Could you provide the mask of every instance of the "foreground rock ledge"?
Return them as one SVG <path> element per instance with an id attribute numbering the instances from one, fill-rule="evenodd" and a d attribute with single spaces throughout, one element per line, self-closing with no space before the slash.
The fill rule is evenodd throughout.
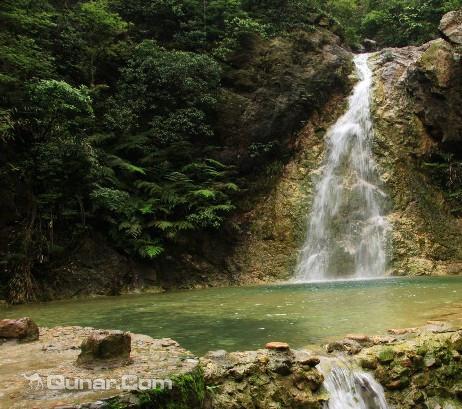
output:
<path id="1" fill-rule="evenodd" d="M 371 336 L 364 334 L 351 334 L 326 346 L 327 352 L 298 351 L 287 348 L 267 349 L 243 352 L 212 351 L 199 360 L 171 339 L 153 339 L 144 335 L 130 334 L 132 342 L 131 364 L 122 367 L 103 369 L 99 367 L 83 368 L 75 365 L 82 341 L 90 337 L 109 333 L 90 328 L 68 327 L 40 330 L 40 341 L 24 344 L 12 340 L 0 346 L 0 360 L 2 367 L 0 374 L 0 408 L 16 409 L 20 408 L 89 409 L 123 409 L 134 408 L 179 409 L 260 409 L 290 408 L 322 409 L 329 396 L 323 387 L 324 376 L 318 369 L 320 357 L 347 360 L 351 365 L 372 373 L 383 386 L 390 406 L 395 409 L 462 409 L 462 332 L 460 323 L 455 327 L 448 323 L 430 320 L 424 328 L 392 329 L 393 335 Z M 143 379 L 172 379 L 173 389 L 152 388 L 144 391 L 123 391 L 116 388 L 105 390 L 52 390 L 43 388 L 51 375 L 62 375 L 69 379 L 119 379 L 126 374 Z"/>
<path id="2" fill-rule="evenodd" d="M 198 360 L 188 351 L 180 347 L 178 343 L 170 339 L 154 339 L 145 335 L 131 334 L 131 364 L 107 369 L 100 367 L 89 368 L 77 366 L 76 362 L 82 342 L 89 337 L 96 335 L 94 328 L 70 327 L 59 327 L 51 329 L 41 328 L 39 341 L 28 343 L 18 343 L 14 340 L 7 341 L 0 345 L 0 361 L 1 365 L 0 378 L 0 408 L 16 409 L 99 408 L 139 408 L 142 401 L 150 401 L 157 408 L 162 408 L 162 402 L 171 401 L 178 402 L 178 408 L 199 408 L 203 397 L 205 386 L 201 385 L 203 377 L 198 365 Z M 72 387 L 76 385 L 75 379 L 91 380 L 95 386 L 98 379 L 114 379 L 118 385 L 112 385 L 106 390 L 89 390 L 84 382 L 84 390 L 51 390 L 47 388 L 47 382 L 57 382 L 53 375 L 61 375 L 68 379 Z M 129 376 L 126 381 L 129 387 L 136 385 L 138 381 L 143 380 L 144 384 L 153 379 L 160 381 L 172 379 L 172 389 L 168 389 L 168 383 L 164 383 L 165 389 L 154 392 L 145 391 L 134 393 L 118 389 L 123 375 Z M 159 381 L 154 387 L 163 385 Z"/>

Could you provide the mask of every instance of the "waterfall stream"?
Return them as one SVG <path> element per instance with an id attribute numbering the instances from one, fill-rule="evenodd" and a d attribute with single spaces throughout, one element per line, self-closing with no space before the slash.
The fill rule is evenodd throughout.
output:
<path id="1" fill-rule="evenodd" d="M 382 386 L 374 379 L 372 375 L 358 369 L 353 368 L 346 363 L 340 360 L 338 361 L 321 363 L 320 370 L 324 373 L 325 377 L 324 386 L 329 394 L 329 401 L 324 405 L 324 409 L 388 409 L 388 407 Z"/>
<path id="2" fill-rule="evenodd" d="M 355 278 L 379 277 L 385 275 L 386 263 L 386 238 L 389 225 L 383 215 L 383 205 L 387 195 L 381 190 L 371 147 L 373 132 L 370 108 L 371 98 L 372 73 L 368 65 L 368 54 L 362 54 L 355 57 L 354 61 L 359 79 L 350 97 L 347 111 L 326 134 L 326 159 L 320 171 L 320 179 L 316 182 L 315 195 L 309 222 L 306 240 L 299 258 L 295 279 L 299 281 L 316 281 Z"/>

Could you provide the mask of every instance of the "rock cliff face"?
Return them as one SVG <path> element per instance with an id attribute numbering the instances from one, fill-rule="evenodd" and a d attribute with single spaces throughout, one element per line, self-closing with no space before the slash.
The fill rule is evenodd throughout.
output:
<path id="1" fill-rule="evenodd" d="M 313 199 L 314 189 L 313 179 L 321 164 L 324 154 L 324 135 L 327 129 L 338 117 L 343 112 L 345 99 L 343 95 L 335 95 L 325 107 L 322 114 L 314 114 L 301 132 L 296 142 L 297 151 L 292 160 L 285 164 L 269 192 L 264 192 L 255 200 L 251 209 L 242 215 L 238 215 L 242 228 L 242 235 L 229 258 L 230 267 L 240 272 L 244 282 L 262 282 L 289 278 L 293 273 L 297 258 L 306 233 L 307 219 Z"/>
<path id="2" fill-rule="evenodd" d="M 241 203 L 241 208 L 233 221 L 238 233 L 230 255 L 226 255 L 226 268 L 242 282 L 257 282 L 284 279 L 291 275 L 305 234 L 306 216 L 312 201 L 312 176 L 321 163 L 324 145 L 323 138 L 326 129 L 342 113 L 343 99 L 348 92 L 350 83 L 348 76 L 352 71 L 351 54 L 343 48 L 338 37 L 323 26 L 311 32 L 298 32 L 286 39 L 276 39 L 259 50 L 235 72 L 230 90 L 231 101 L 240 101 L 241 115 L 230 120 L 228 113 L 222 122 L 230 126 L 221 133 L 230 143 L 242 147 L 261 147 L 257 150 L 245 149 L 241 153 L 243 165 L 251 171 L 262 161 L 270 161 L 264 166 L 265 170 L 250 176 L 245 199 Z M 250 80 L 255 88 L 251 94 L 242 87 L 242 78 Z M 246 167 L 245 152 L 253 152 L 250 162 Z M 271 152 L 272 147 L 277 147 L 277 152 Z M 262 151 L 269 146 L 267 155 Z M 271 160 L 271 154 L 278 155 Z"/>
<path id="3" fill-rule="evenodd" d="M 393 244 L 392 272 L 399 275 L 456 274 L 462 272 L 462 223 L 457 214 L 452 213 L 447 192 L 441 182 L 432 177 L 430 161 L 433 155 L 449 154 L 456 159 L 461 159 L 462 119 L 462 65 L 460 59 L 461 46 L 450 38 L 457 40 L 462 27 L 454 18 L 460 18 L 460 12 L 455 12 L 444 17 L 441 29 L 447 40 L 443 38 L 432 41 L 422 46 L 383 50 L 372 57 L 375 75 L 374 103 L 375 135 L 375 153 L 390 196 L 390 211 L 389 218 L 393 226 L 392 240 Z"/>
<path id="4" fill-rule="evenodd" d="M 462 183 L 461 174 L 457 170 L 462 158 L 462 68 L 461 55 L 462 11 L 455 11 L 444 16 L 440 28 L 442 37 L 421 46 L 396 49 L 386 49 L 371 55 L 370 60 L 374 70 L 373 111 L 375 134 L 374 153 L 389 197 L 388 216 L 393 228 L 391 236 L 390 275 L 437 275 L 462 273 L 462 222 L 459 211 L 454 211 L 454 195 L 447 185 L 451 183 L 459 190 Z M 298 148 L 294 156 L 283 168 L 271 190 L 254 201 L 252 208 L 241 219 L 242 234 L 228 265 L 242 272 L 248 281 L 265 281 L 277 278 L 287 278 L 292 272 L 306 228 L 306 219 L 312 202 L 313 178 L 322 162 L 325 129 L 336 120 L 344 108 L 340 98 L 333 97 L 321 115 L 313 115 L 296 140 Z M 433 170 L 442 164 L 434 161 L 434 157 L 450 157 L 446 180 L 436 177 Z"/>

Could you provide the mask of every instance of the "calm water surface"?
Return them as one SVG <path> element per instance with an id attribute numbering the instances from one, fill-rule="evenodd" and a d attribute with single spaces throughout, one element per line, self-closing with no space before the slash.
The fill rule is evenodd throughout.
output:
<path id="1" fill-rule="evenodd" d="M 156 337 L 171 337 L 196 354 L 201 354 L 209 350 L 224 349 L 229 351 L 256 349 L 271 340 L 287 341 L 295 348 L 326 341 L 330 338 L 352 333 L 383 333 L 387 328 L 423 325 L 427 320 L 448 316 L 462 310 L 462 278 L 425 278 L 396 278 L 383 280 L 263 286 L 182 291 L 159 294 L 148 294 L 46 303 L 24 306 L 0 308 L 0 318 L 31 316 L 40 326 L 75 325 L 126 330 Z"/>

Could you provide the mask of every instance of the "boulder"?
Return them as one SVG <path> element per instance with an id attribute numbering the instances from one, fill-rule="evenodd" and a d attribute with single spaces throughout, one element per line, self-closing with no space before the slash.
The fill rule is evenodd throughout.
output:
<path id="1" fill-rule="evenodd" d="M 384 364 L 389 363 L 393 361 L 395 357 L 395 351 L 391 348 L 385 348 L 378 352 L 378 354 L 377 357 L 380 362 L 380 363 Z"/>
<path id="2" fill-rule="evenodd" d="M 458 352 L 462 352 L 462 331 L 456 332 L 458 333 L 453 334 L 449 340 L 450 347 L 454 350 Z"/>
<path id="3" fill-rule="evenodd" d="M 205 384 L 209 387 L 212 393 L 207 394 L 204 407 L 208 409 L 271 408 L 291 408 L 322 409 L 328 397 L 322 388 L 323 376 L 316 368 L 310 365 L 320 360 L 305 351 L 263 349 L 258 351 L 236 352 L 227 353 L 224 357 L 221 353 L 209 353 L 199 360 L 204 371 Z"/>
<path id="4" fill-rule="evenodd" d="M 349 354 L 350 355 L 354 355 L 358 353 L 362 350 L 362 348 L 361 344 L 354 340 L 350 339 L 343 339 L 343 340 L 331 342 L 332 343 L 327 344 L 326 348 L 328 353 L 337 352 L 345 352 Z"/>
<path id="5" fill-rule="evenodd" d="M 82 366 L 98 366 L 113 367 L 125 365 L 131 363 L 130 355 L 131 349 L 131 337 L 129 333 L 118 331 L 99 331 L 91 335 L 84 340 L 81 345 L 81 352 L 77 360 L 77 365 Z"/>
<path id="6" fill-rule="evenodd" d="M 364 39 L 362 45 L 367 52 L 376 51 L 378 47 L 378 45 L 376 41 L 371 39 Z"/>
<path id="7" fill-rule="evenodd" d="M 16 320 L 12 319 L 5 319 L 0 321 L 0 338 L 11 338 L 29 341 L 36 341 L 39 337 L 39 328 L 32 319 L 28 317 L 24 317 Z"/>
<path id="8" fill-rule="evenodd" d="M 365 355 L 365 356 L 361 358 L 359 362 L 361 367 L 365 369 L 374 370 L 376 369 L 378 365 L 378 361 L 376 356 L 372 355 Z"/>
<path id="9" fill-rule="evenodd" d="M 303 366 L 312 367 L 316 367 L 320 362 L 320 358 L 309 353 L 305 351 L 294 351 L 294 356 L 295 362 L 299 363 Z"/>
<path id="10" fill-rule="evenodd" d="M 439 30 L 442 35 L 448 40 L 453 43 L 460 45 L 462 45 L 462 9 L 452 11 L 444 15 L 440 23 Z"/>

